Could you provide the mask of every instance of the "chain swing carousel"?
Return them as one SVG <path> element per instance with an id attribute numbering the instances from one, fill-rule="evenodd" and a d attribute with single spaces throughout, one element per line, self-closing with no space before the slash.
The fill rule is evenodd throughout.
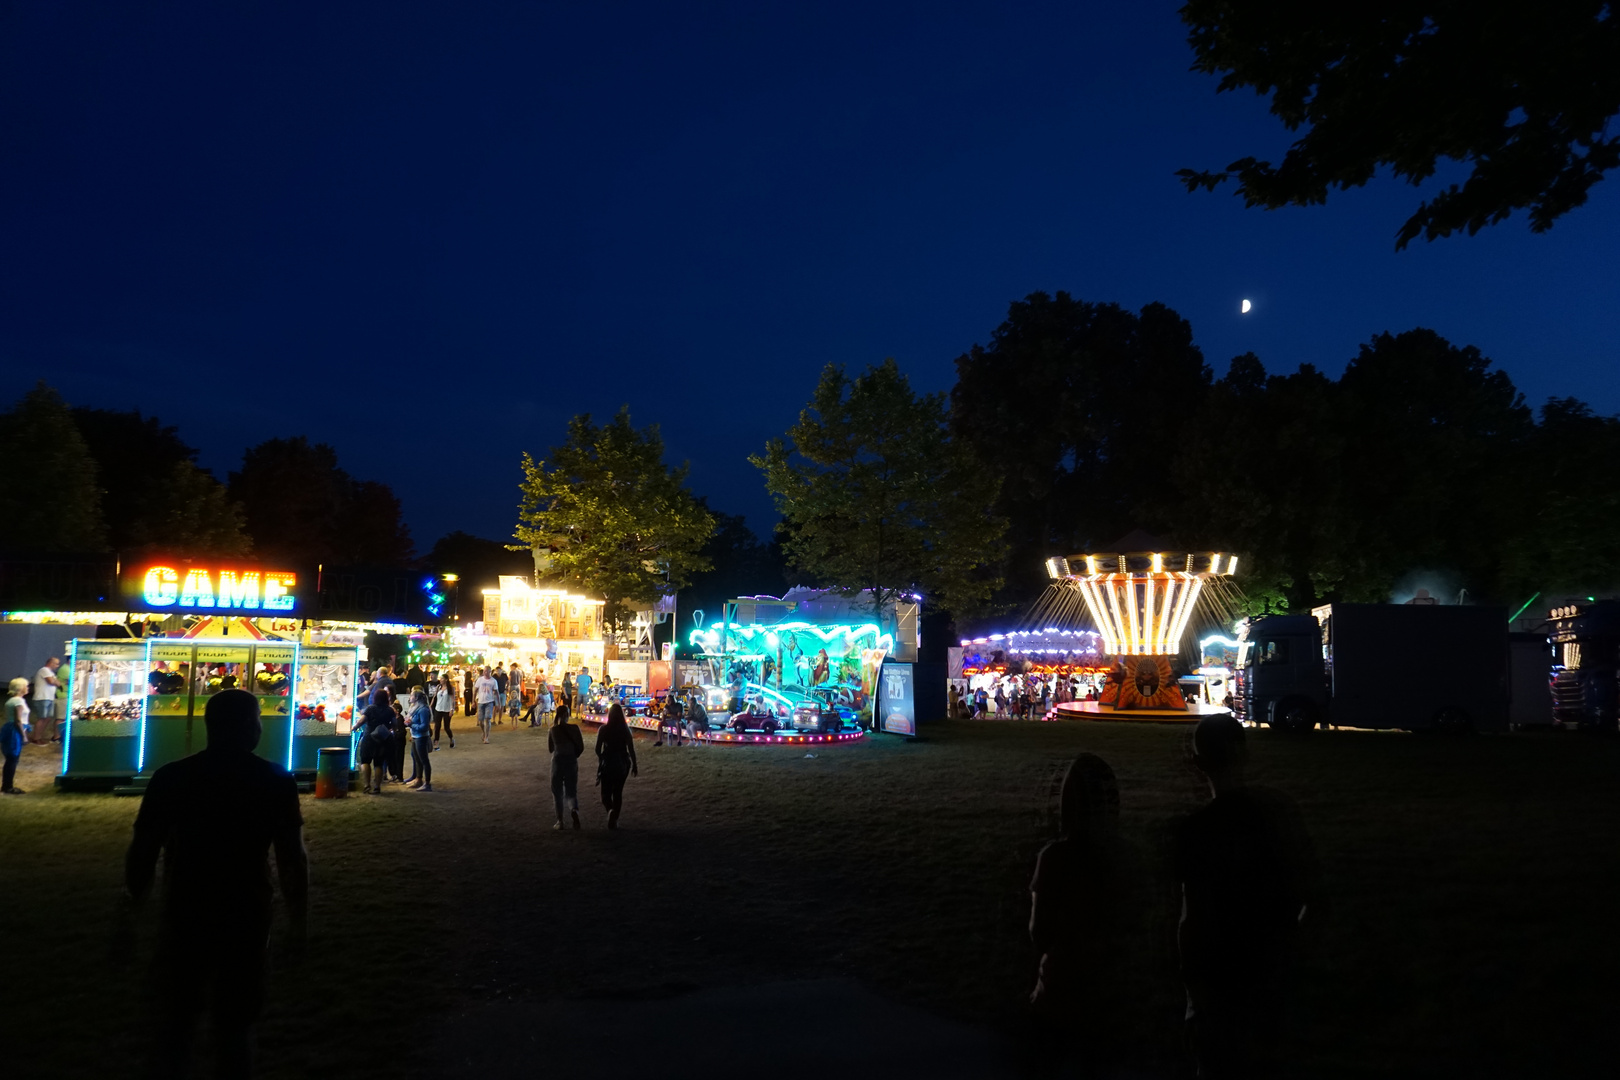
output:
<path id="1" fill-rule="evenodd" d="M 1228 713 L 1224 707 L 1184 699 L 1172 663 L 1181 651 L 1181 639 L 1196 612 L 1226 605 L 1227 581 L 1236 572 L 1237 556 L 1219 552 L 1133 552 L 1124 554 L 1096 553 L 1048 560 L 1047 569 L 1057 589 L 1079 597 L 1101 637 L 1101 651 L 1115 661 L 1098 700 L 1066 702 L 1053 706 L 1053 718 L 1194 723 L 1204 716 Z"/>

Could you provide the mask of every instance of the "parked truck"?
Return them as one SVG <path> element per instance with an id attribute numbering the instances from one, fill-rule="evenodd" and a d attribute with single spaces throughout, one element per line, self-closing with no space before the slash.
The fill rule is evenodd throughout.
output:
<path id="1" fill-rule="evenodd" d="M 1240 633 L 1232 706 L 1239 719 L 1295 732 L 1326 726 L 1453 732 L 1507 730 L 1510 698 L 1508 620 L 1505 608 L 1468 606 L 1332 604 L 1302 616 L 1266 616 L 1250 620 Z M 1544 677 L 1539 692 L 1548 693 Z"/>

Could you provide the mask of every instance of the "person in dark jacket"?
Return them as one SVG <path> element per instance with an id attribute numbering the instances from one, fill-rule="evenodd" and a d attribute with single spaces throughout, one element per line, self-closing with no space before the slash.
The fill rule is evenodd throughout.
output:
<path id="1" fill-rule="evenodd" d="M 368 794 L 379 794 L 386 779 L 392 739 L 392 727 L 395 715 L 390 703 L 389 691 L 385 688 L 374 688 L 369 703 L 361 716 L 360 755 L 363 791 Z"/>
<path id="2" fill-rule="evenodd" d="M 273 896 L 267 855 L 273 850 L 294 949 L 307 938 L 308 871 L 297 788 L 291 773 L 254 753 L 262 735 L 259 701 L 244 689 L 228 689 L 209 697 L 205 712 L 207 749 L 158 768 L 145 790 L 125 860 L 126 898 L 119 937 L 132 946 L 133 915 L 155 888 L 160 858 L 163 866 L 162 909 L 150 996 L 155 1053 L 147 1076 L 188 1076 L 197 1014 L 207 1005 L 214 1051 L 213 1077 L 248 1077 L 252 1072 L 252 1030 L 265 996 L 266 947 L 271 926 Z"/>
<path id="3" fill-rule="evenodd" d="M 1278 1039 L 1287 1016 L 1270 1007 L 1260 1016 L 1253 1002 L 1288 1003 L 1293 997 L 1290 979 L 1294 948 L 1301 925 L 1320 916 L 1321 903 L 1314 848 L 1296 806 L 1282 793 L 1246 784 L 1246 735 L 1240 723 L 1228 715 L 1204 717 L 1194 729 L 1192 763 L 1207 778 L 1212 799 L 1181 822 L 1175 833 L 1174 870 L 1183 898 L 1178 944 L 1187 1001 L 1185 1034 L 1200 1077 L 1216 1080 L 1234 1076 L 1246 1080 L 1278 1074 Z"/>
<path id="4" fill-rule="evenodd" d="M 1030 1000 L 1043 1037 L 1043 1050 L 1054 1067 L 1062 1063 L 1062 1075 L 1113 1075 L 1119 1056 L 1118 1034 L 1126 1018 L 1120 1014 L 1127 968 L 1119 946 L 1125 938 L 1125 850 L 1118 833 L 1120 794 L 1115 775 L 1106 762 L 1092 753 L 1081 753 L 1071 765 L 1062 784 L 1060 799 L 1061 835 L 1040 850 L 1031 884 L 1030 938 L 1039 956 L 1037 981 Z"/>
<path id="5" fill-rule="evenodd" d="M 563 829 L 563 817 L 565 809 L 570 812 L 574 830 L 581 827 L 578 811 L 577 787 L 578 783 L 578 761 L 584 750 L 583 736 L 579 728 L 569 722 L 570 714 L 567 706 L 560 706 L 556 711 L 554 722 L 548 733 L 548 749 L 551 754 L 551 788 L 555 806 L 556 818 L 554 829 Z"/>
<path id="6" fill-rule="evenodd" d="M 390 704 L 393 715 L 390 726 L 391 739 L 388 763 L 389 778 L 393 783 L 402 784 L 406 783 L 403 772 L 405 756 L 409 747 L 409 728 L 405 717 L 403 703 L 399 697 L 391 696 Z"/>
<path id="7" fill-rule="evenodd" d="M 603 806 L 608 810 L 608 829 L 616 829 L 623 805 L 623 790 L 628 777 L 639 775 L 633 737 L 626 721 L 622 705 L 615 701 L 609 708 L 606 722 L 598 733 L 595 745 L 595 752 L 599 762 L 599 782 L 601 786 Z"/>

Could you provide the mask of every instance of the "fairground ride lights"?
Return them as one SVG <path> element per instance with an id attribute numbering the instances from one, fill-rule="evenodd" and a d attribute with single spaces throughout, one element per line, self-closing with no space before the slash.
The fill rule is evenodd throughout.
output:
<path id="1" fill-rule="evenodd" d="M 749 640 L 757 636 L 763 636 L 768 647 L 775 648 L 771 639 L 788 632 L 812 634 L 826 644 L 841 636 L 856 638 L 871 633 L 875 639 L 874 646 L 887 652 L 893 649 L 893 635 L 883 633 L 877 624 L 846 625 L 842 624 L 824 627 L 810 622 L 794 621 L 763 626 L 754 625 L 740 626 L 715 622 L 709 630 L 695 629 L 689 633 L 689 643 L 713 652 L 718 648 L 723 629 L 732 639 L 739 639 L 739 646 L 744 647 Z"/>
<path id="2" fill-rule="evenodd" d="M 82 624 L 106 624 L 123 623 L 126 614 L 122 612 L 108 612 L 8 611 L 3 614 L 3 620 L 9 622 L 41 624 L 45 623 Z"/>
<path id="3" fill-rule="evenodd" d="M 1180 639 L 1197 604 L 1197 598 L 1208 578 L 1234 574 L 1238 557 L 1220 552 L 1186 553 L 1142 552 L 1123 554 L 1095 553 L 1048 561 L 1048 572 L 1051 577 L 1067 582 L 1079 592 L 1102 635 L 1105 652 L 1116 655 L 1166 655 L 1180 652 Z M 1075 568 L 1083 562 L 1084 572 Z"/>
<path id="4" fill-rule="evenodd" d="M 165 565 L 149 567 L 143 577 L 143 599 L 154 611 L 172 608 L 203 609 L 258 610 L 289 612 L 294 610 L 297 575 L 290 571 L 235 570 L 191 568 L 184 571 Z"/>

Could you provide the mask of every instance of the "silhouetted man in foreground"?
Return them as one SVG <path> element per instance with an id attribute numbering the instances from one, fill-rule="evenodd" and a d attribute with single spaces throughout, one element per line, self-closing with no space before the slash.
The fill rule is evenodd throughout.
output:
<path id="1" fill-rule="evenodd" d="M 267 856 L 273 845 L 295 944 L 303 941 L 307 908 L 307 859 L 301 836 L 302 821 L 294 779 L 284 768 L 253 754 L 261 735 L 258 700 L 246 690 L 230 689 L 211 696 L 206 707 L 207 749 L 158 769 L 146 789 L 126 859 L 126 885 L 137 905 L 150 893 L 159 851 L 164 853 L 164 894 L 158 956 L 157 1044 L 152 1073 L 163 1077 L 187 1075 L 196 1015 L 205 1004 L 210 1014 L 216 1077 L 246 1077 L 251 1071 L 251 1027 L 261 1008 L 272 895 Z"/>
<path id="2" fill-rule="evenodd" d="M 1062 835 L 1040 850 L 1031 884 L 1030 938 L 1040 955 L 1037 982 L 1030 999 L 1037 1021 L 1044 1068 L 1070 1076 L 1098 1077 L 1114 1075 L 1118 1067 L 1128 1002 L 1124 999 L 1127 962 L 1123 948 L 1126 935 L 1125 888 L 1128 857 L 1118 829 L 1121 793 L 1111 766 L 1092 753 L 1081 753 L 1071 765 L 1062 784 L 1060 807 Z"/>
<path id="3" fill-rule="evenodd" d="M 1274 1068 L 1274 1045 L 1289 1002 L 1288 973 L 1297 930 L 1307 914 L 1315 877 L 1312 847 L 1295 807 L 1280 793 L 1245 785 L 1246 741 L 1243 727 L 1229 715 L 1203 718 L 1194 730 L 1192 763 L 1208 778 L 1213 800 L 1181 823 L 1175 840 L 1175 871 L 1182 890 L 1182 911 L 1178 937 L 1181 966 L 1187 997 L 1187 1038 L 1201 1077 L 1216 1080 L 1265 1076 Z"/>

